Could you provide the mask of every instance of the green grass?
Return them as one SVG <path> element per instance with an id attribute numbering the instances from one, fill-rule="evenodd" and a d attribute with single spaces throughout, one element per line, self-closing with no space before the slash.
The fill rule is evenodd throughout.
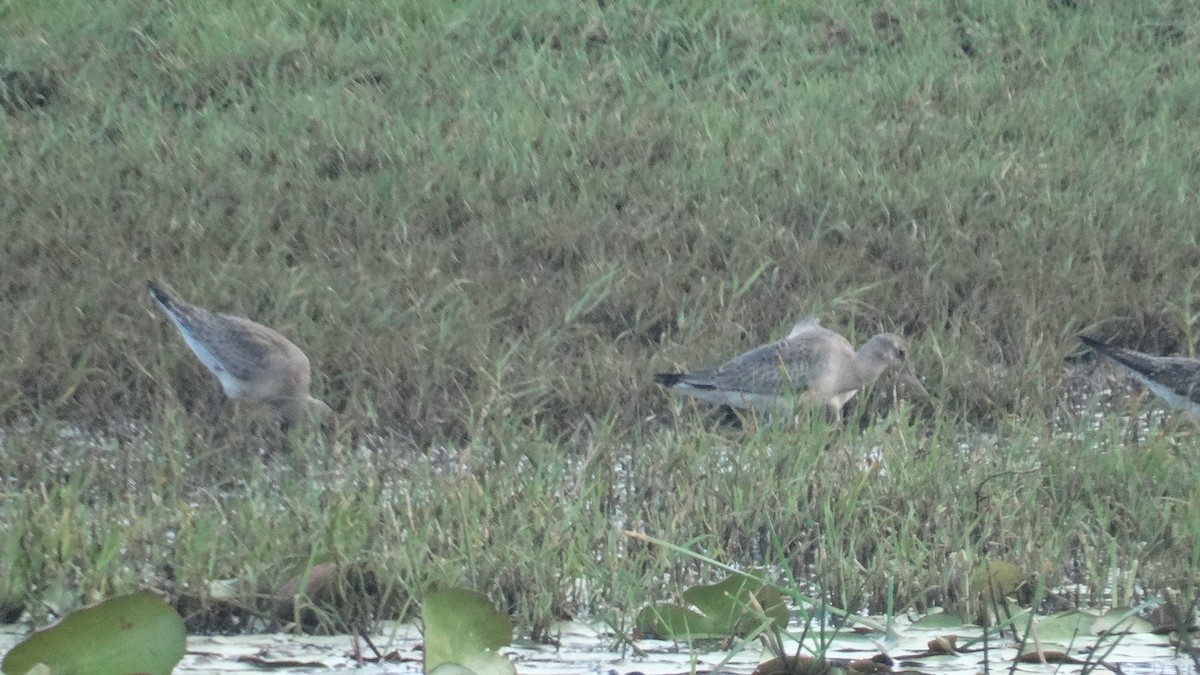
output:
<path id="1" fill-rule="evenodd" d="M 1188 352 L 1196 343 L 1198 252 L 1195 220 L 1200 74 L 1194 66 L 1200 11 L 1188 2 L 891 2 L 884 17 L 872 5 L 819 2 L 786 9 L 760 3 L 363 3 L 250 4 L 60 2 L 0 4 L 0 418 L 3 422 L 0 596 L 37 611 L 146 584 L 194 597 L 213 579 L 247 579 L 246 605 L 317 556 L 371 563 L 401 606 L 438 585 L 462 583 L 491 594 L 536 635 L 562 614 L 619 612 L 668 595 L 702 569 L 622 536 L 620 528 L 643 530 L 735 564 L 769 563 L 777 540 L 797 573 L 841 607 L 923 606 L 954 601 L 956 553 L 999 556 L 1056 580 L 1083 570 L 1098 602 L 1115 571 L 1136 569 L 1143 592 L 1194 586 L 1199 515 L 1187 424 L 1131 447 L 1120 421 L 1060 436 L 1065 360 L 1078 351 L 1072 334 L 1090 328 L 1153 352 Z M 710 431 L 701 408 L 677 408 L 649 379 L 654 371 L 705 364 L 776 336 L 809 312 L 857 342 L 882 329 L 905 333 L 933 403 L 836 434 L 821 424 Z M 294 454 L 258 460 L 263 416 L 229 403 L 145 296 L 144 279 L 161 279 L 191 302 L 271 324 L 304 348 L 313 363 L 316 393 L 342 414 L 340 435 L 300 440 Z M 882 466 L 863 471 L 867 448 L 883 453 Z M 97 436 L 96 444 L 63 438 L 68 428 Z"/>

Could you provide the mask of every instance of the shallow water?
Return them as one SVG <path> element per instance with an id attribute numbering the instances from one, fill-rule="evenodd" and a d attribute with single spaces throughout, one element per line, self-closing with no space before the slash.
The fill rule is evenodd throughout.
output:
<path id="1" fill-rule="evenodd" d="M 417 674 L 422 672 L 421 636 L 416 624 L 385 624 L 371 641 L 390 658 L 384 663 L 358 663 L 353 656 L 355 640 L 348 636 L 300 636 L 276 633 L 238 636 L 189 636 L 187 654 L 175 673 L 213 673 L 268 672 L 290 674 L 306 673 Z M 716 672 L 747 675 L 771 656 L 756 642 L 737 650 L 689 650 L 686 645 L 661 640 L 638 640 L 637 646 L 644 656 L 614 646 L 616 641 L 596 625 L 574 621 L 559 626 L 559 647 L 522 644 L 502 650 L 522 675 L 661 675 L 698 672 Z M 904 658 L 924 651 L 930 638 L 949 633 L 958 634 L 960 642 L 979 634 L 978 628 L 962 627 L 953 630 L 920 628 L 900 619 L 890 633 L 839 633 L 827 655 L 835 659 L 866 659 L 883 651 L 897 661 L 895 668 L 932 673 L 976 673 L 985 669 L 985 653 L 979 652 L 919 658 Z M 1164 636 L 1145 634 L 1122 635 L 1116 647 L 1104 660 L 1121 667 L 1123 672 L 1144 675 L 1196 675 L 1192 661 L 1176 654 Z M 987 666 L 997 672 L 1009 672 L 1016 649 L 1011 643 L 996 641 L 986 654 Z M 1015 673 L 1082 673 L 1083 665 L 1053 664 L 1020 664 Z M 22 625 L 0 626 L 0 652 L 6 652 L 26 634 Z M 1071 655 L 1081 660 L 1088 659 L 1081 640 L 1078 648 L 1068 649 Z M 360 641 L 364 656 L 371 655 L 370 648 Z M 794 653 L 796 642 L 784 643 Z"/>

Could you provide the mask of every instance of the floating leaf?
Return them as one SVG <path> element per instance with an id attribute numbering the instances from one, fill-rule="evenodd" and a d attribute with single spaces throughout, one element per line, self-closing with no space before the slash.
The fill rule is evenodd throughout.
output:
<path id="1" fill-rule="evenodd" d="M 478 675 L 474 670 L 455 663 L 444 663 L 433 670 L 427 675 Z"/>
<path id="2" fill-rule="evenodd" d="M 684 591 L 681 598 L 696 609 L 670 603 L 648 606 L 639 613 L 636 625 L 639 632 L 650 637 L 704 639 L 718 639 L 749 634 L 763 624 L 764 618 L 776 627 L 785 628 L 790 614 L 781 593 L 762 582 L 762 571 L 754 571 L 751 576 L 736 573 L 716 584 L 695 586 Z"/>
<path id="3" fill-rule="evenodd" d="M 1018 663 L 1032 663 L 1065 664 L 1086 665 L 1087 661 L 1079 659 L 1070 655 L 1066 647 L 1059 645 L 1049 645 L 1043 644 L 1039 650 L 1036 645 L 1028 645 L 1025 651 L 1016 656 L 1013 660 Z"/>
<path id="4" fill-rule="evenodd" d="M 1040 640 L 1063 642 L 1071 642 L 1084 636 L 1091 636 L 1093 625 L 1097 618 L 1096 615 L 1081 611 L 1073 611 L 1062 612 L 1037 620 L 1035 626 L 1036 634 Z"/>
<path id="5" fill-rule="evenodd" d="M 1112 608 L 1100 617 L 1096 618 L 1091 627 L 1092 633 L 1096 635 L 1107 633 L 1134 633 L 1147 634 L 1155 632 L 1154 626 L 1148 621 L 1134 614 L 1127 608 Z"/>
<path id="6" fill-rule="evenodd" d="M 909 654 L 899 657 L 901 660 L 908 660 L 921 659 L 938 656 L 956 656 L 960 654 L 957 644 L 958 636 L 950 634 L 936 636 L 928 641 L 926 650 L 919 653 Z"/>
<path id="7" fill-rule="evenodd" d="M 244 655 L 236 657 L 235 662 L 251 665 L 264 670 L 279 669 L 324 668 L 328 665 L 320 661 L 307 661 L 289 658 L 269 658 L 256 654 L 254 655 Z"/>
<path id="8" fill-rule="evenodd" d="M 825 659 L 805 655 L 777 657 L 759 664 L 752 675 L 883 675 L 892 673 L 893 661 L 885 655 L 879 654 L 869 659 L 848 660 L 844 659 Z"/>
<path id="9" fill-rule="evenodd" d="M 862 659 L 851 661 L 846 667 L 848 672 L 860 675 L 883 675 L 893 673 L 892 667 L 894 663 L 889 657 L 883 654 L 879 654 L 869 659 Z"/>
<path id="10" fill-rule="evenodd" d="M 53 626 L 34 633 L 11 650 L 0 664 L 0 670 L 9 675 L 24 675 L 42 663 L 55 673 L 88 673 L 94 675 L 115 675 L 128 673 L 169 674 L 182 659 L 186 648 L 186 636 L 184 624 L 177 612 L 157 595 L 147 592 L 139 592 L 110 599 L 93 606 L 73 611 Z"/>
<path id="11" fill-rule="evenodd" d="M 957 655 L 957 636 L 952 634 L 935 637 L 927 642 L 927 646 L 930 653 L 937 655 Z"/>
<path id="12" fill-rule="evenodd" d="M 937 611 L 926 615 L 915 621 L 910 626 L 914 628 L 929 629 L 937 629 L 960 628 L 968 624 L 960 615 L 942 611 Z"/>
<path id="13" fill-rule="evenodd" d="M 425 672 L 441 675 L 470 672 L 480 675 L 516 675 L 516 670 L 510 661 L 495 650 L 512 643 L 513 627 L 508 616 L 496 610 L 485 595 L 465 589 L 454 588 L 435 592 L 426 599 L 423 606 Z"/>
<path id="14" fill-rule="evenodd" d="M 762 663 L 755 669 L 753 675 L 823 675 L 830 672 L 830 665 L 825 661 L 812 657 L 811 656 L 785 656 L 772 659 Z"/>
<path id="15" fill-rule="evenodd" d="M 790 613 L 783 598 L 779 592 L 763 583 L 761 572 L 754 572 L 750 577 L 743 575 L 733 575 L 714 585 L 700 585 L 687 589 L 682 595 L 683 599 L 711 617 L 728 619 L 734 632 L 741 628 L 751 629 L 762 623 L 749 600 L 752 594 L 757 606 L 779 628 L 786 627 Z"/>
<path id="16" fill-rule="evenodd" d="M 637 630 L 644 635 L 654 637 L 688 636 L 694 639 L 723 639 L 729 634 L 719 628 L 716 621 L 692 609 L 671 603 L 661 603 L 662 604 L 648 606 L 639 612 L 636 623 Z"/>

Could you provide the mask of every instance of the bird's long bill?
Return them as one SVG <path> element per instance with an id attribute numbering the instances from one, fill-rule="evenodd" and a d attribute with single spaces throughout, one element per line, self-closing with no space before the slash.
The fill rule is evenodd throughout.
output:
<path id="1" fill-rule="evenodd" d="M 900 368 L 896 374 L 896 380 L 899 385 L 900 392 L 907 395 L 914 395 L 919 398 L 928 398 L 929 394 L 922 384 L 917 378 L 910 368 Z"/>

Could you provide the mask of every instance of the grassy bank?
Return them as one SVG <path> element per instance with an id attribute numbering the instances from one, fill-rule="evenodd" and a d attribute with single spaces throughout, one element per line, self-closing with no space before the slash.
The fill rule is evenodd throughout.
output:
<path id="1" fill-rule="evenodd" d="M 1098 593 L 1114 570 L 1136 568 L 1146 590 L 1178 585 L 1197 568 L 1195 459 L 1177 427 L 1131 448 L 1118 420 L 1095 429 L 1066 417 L 1076 435 L 1053 437 L 1075 331 L 1088 328 L 1150 351 L 1189 351 L 1195 342 L 1196 231 L 1200 9 L 1189 3 L 1018 2 L 765 5 L 746 3 L 314 3 L 273 5 L 62 2 L 0 7 L 0 317 L 0 419 L 4 420 L 3 582 L 22 606 L 105 593 L 148 581 L 191 594 L 213 579 L 272 580 L 317 555 L 368 561 L 380 569 L 399 606 L 437 583 L 465 582 L 505 601 L 532 630 L 560 614 L 632 607 L 682 576 L 686 564 L 621 538 L 619 527 L 643 529 L 737 563 L 770 562 L 777 541 L 794 566 L 846 607 L 941 603 L 952 588 L 951 554 L 992 552 L 1058 578 L 1082 565 Z M 701 365 L 774 337 L 809 312 L 857 342 L 882 329 L 905 333 L 933 403 L 838 435 L 819 426 L 708 430 L 702 409 L 676 407 L 649 379 L 655 370 Z M 143 293 L 144 279 L 162 279 L 189 301 L 271 324 L 303 347 L 313 363 L 317 393 L 342 414 L 339 434 L 297 442 L 295 453 L 262 463 L 256 453 L 264 420 L 247 407 L 230 406 Z M 882 448 L 881 467 L 861 469 L 868 448 Z M 63 438 L 82 428 L 102 444 Z"/>
<path id="2" fill-rule="evenodd" d="M 535 635 L 556 618 L 588 614 L 619 617 L 649 601 L 672 597 L 707 571 L 677 554 L 625 538 L 621 529 L 641 531 L 737 565 L 785 565 L 814 593 L 837 606 L 882 611 L 964 606 L 971 567 L 985 556 L 1010 561 L 1052 585 L 1082 583 L 1081 605 L 1136 600 L 1194 586 L 1200 507 L 1194 488 L 1198 459 L 1166 432 L 1130 449 L 1124 423 L 1047 442 L 1047 429 L 1006 424 L 1000 436 L 925 430 L 896 423 L 834 436 L 824 426 L 775 428 L 742 434 L 669 429 L 626 443 L 605 435 L 561 441 L 524 428 L 495 428 L 458 450 L 403 454 L 386 447 L 371 453 L 317 442 L 265 465 L 246 447 L 231 442 L 217 451 L 185 429 L 90 447 L 64 442 L 55 435 L 9 437 L 5 457 L 19 479 L 4 500 L 6 570 L 0 597 L 40 614 L 55 607 L 147 584 L 179 600 L 195 630 L 245 629 L 250 615 L 272 616 L 276 589 L 315 562 L 364 563 L 377 573 L 379 601 L 390 615 L 402 614 L 434 588 L 456 583 L 487 591 Z M 211 581 L 238 579 L 237 611 L 212 597 Z"/>

